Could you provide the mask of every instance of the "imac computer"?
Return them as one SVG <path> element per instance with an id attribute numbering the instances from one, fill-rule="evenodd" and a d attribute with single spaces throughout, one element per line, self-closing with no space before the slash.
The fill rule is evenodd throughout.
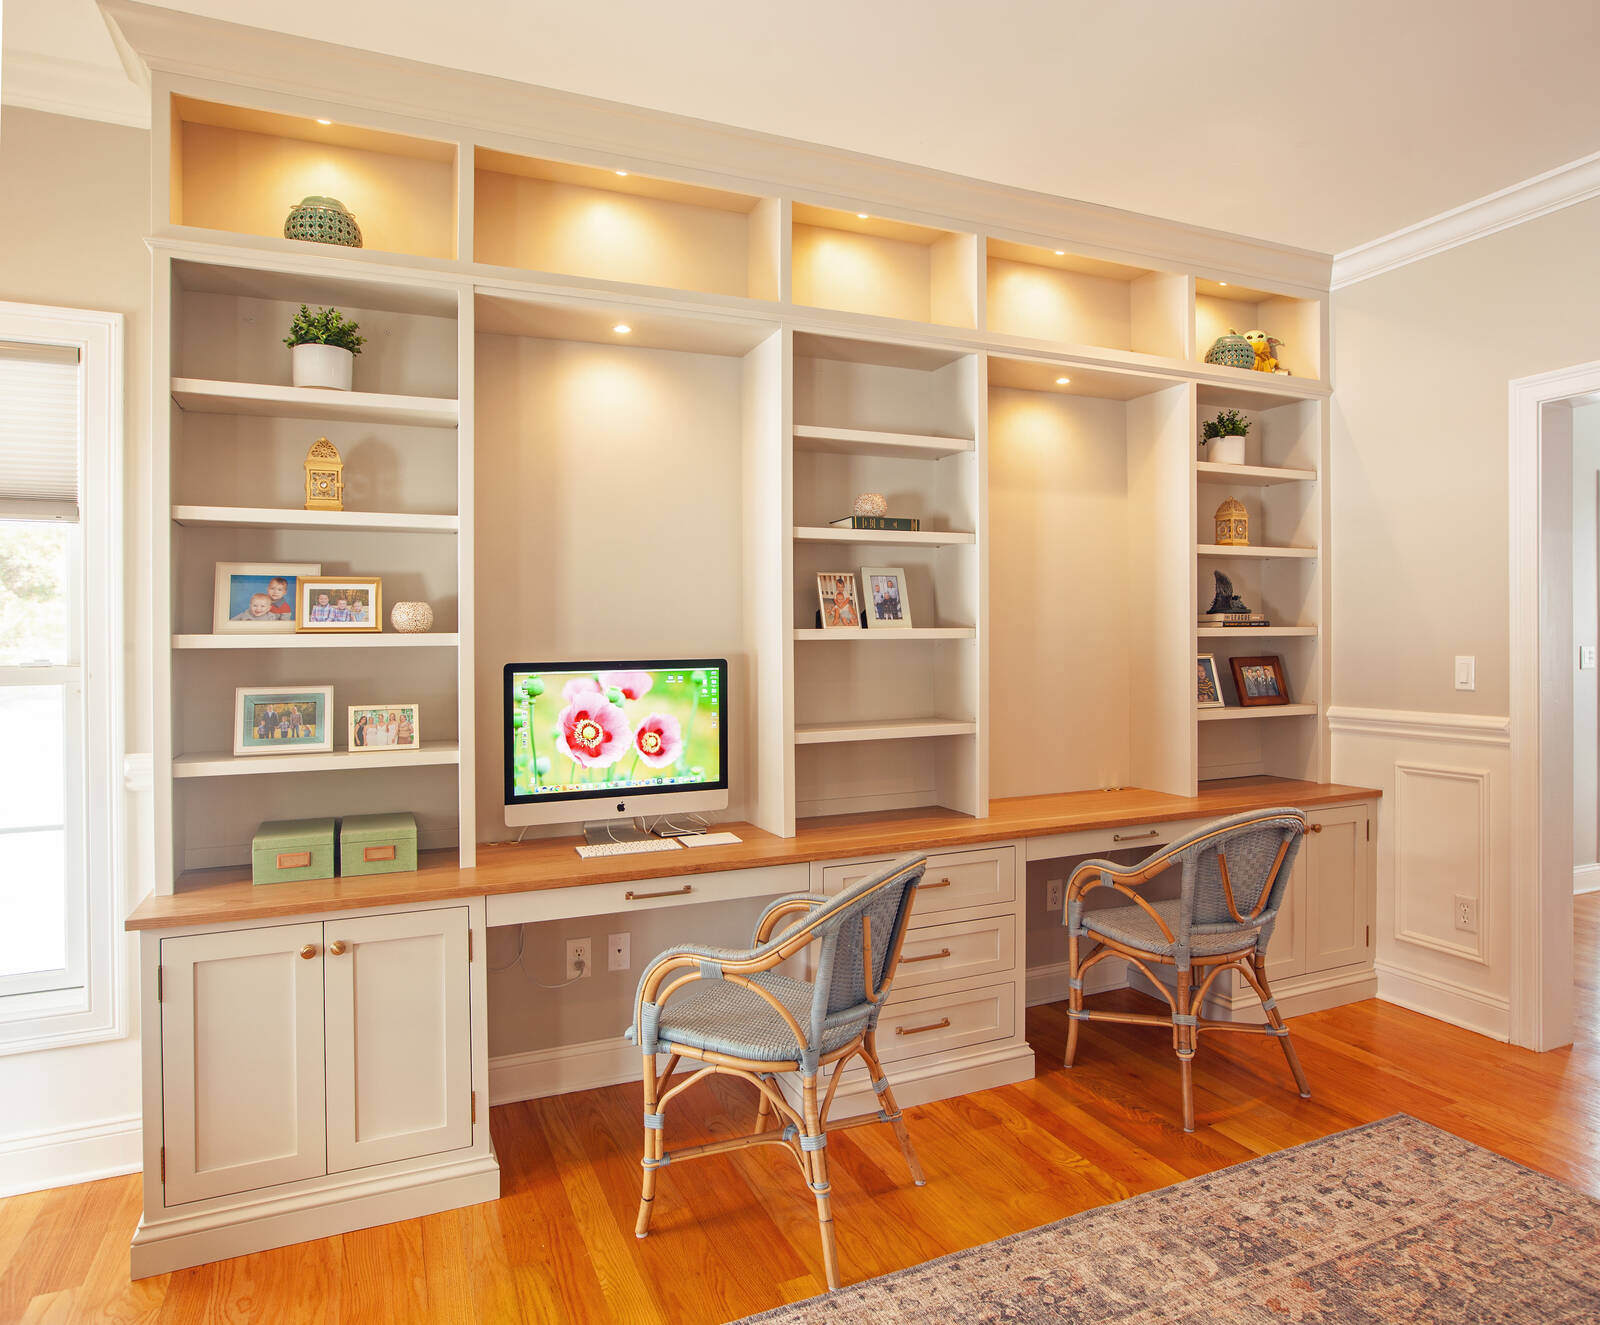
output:
<path id="1" fill-rule="evenodd" d="M 510 827 L 584 822 L 590 842 L 619 842 L 644 836 L 630 824 L 636 816 L 666 816 L 668 826 L 655 831 L 690 832 L 669 820 L 672 814 L 724 810 L 728 804 L 727 664 L 725 659 L 529 663 L 507 663 L 503 673 L 505 820 Z"/>

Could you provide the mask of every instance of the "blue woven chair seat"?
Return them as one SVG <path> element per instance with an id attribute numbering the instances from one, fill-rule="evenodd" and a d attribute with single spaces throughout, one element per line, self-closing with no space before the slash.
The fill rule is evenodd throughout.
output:
<path id="1" fill-rule="evenodd" d="M 750 989 L 726 980 L 714 979 L 692 982 L 664 1004 L 656 1035 L 663 1046 L 689 1047 L 761 1062 L 799 1061 L 803 1051 L 790 1028 L 768 1002 Z M 762 972 L 749 978 L 773 994 L 804 1027 L 810 1025 L 815 987 L 775 972 Z M 831 1016 L 824 1022 L 820 1053 L 824 1056 L 848 1043 L 862 1032 L 872 1008 L 858 1005 L 836 1020 Z"/>
<path id="2" fill-rule="evenodd" d="M 1154 919 L 1140 907 L 1132 903 L 1083 912 L 1082 924 L 1091 935 L 1110 939 L 1127 947 L 1155 955 L 1170 956 L 1177 950 L 1177 944 L 1167 940 Z M 1223 932 L 1207 933 L 1197 928 L 1190 931 L 1189 952 L 1197 957 L 1247 949 L 1256 942 L 1261 926 L 1242 926 L 1229 924 Z M 1181 918 L 1183 903 L 1179 898 L 1162 901 L 1151 901 L 1151 905 L 1176 936 L 1182 932 Z"/>

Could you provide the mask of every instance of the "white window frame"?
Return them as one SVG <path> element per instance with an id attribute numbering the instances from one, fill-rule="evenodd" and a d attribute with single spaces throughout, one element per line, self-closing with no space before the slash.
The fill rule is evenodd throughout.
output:
<path id="1" fill-rule="evenodd" d="M 82 677 L 84 865 L 79 893 L 67 905 L 81 917 L 81 947 L 68 953 L 69 967 L 83 978 L 68 987 L 0 996 L 0 1056 L 125 1036 L 128 1004 L 124 989 L 124 944 L 119 933 L 125 887 L 125 807 L 121 781 L 124 742 L 122 542 L 124 385 L 123 380 L 124 318 L 118 313 L 0 302 L 0 340 L 77 348 L 79 354 L 83 428 L 79 510 L 82 620 L 97 625 L 84 633 L 75 669 L 39 669 L 38 681 L 61 680 L 46 673 L 77 671 Z"/>

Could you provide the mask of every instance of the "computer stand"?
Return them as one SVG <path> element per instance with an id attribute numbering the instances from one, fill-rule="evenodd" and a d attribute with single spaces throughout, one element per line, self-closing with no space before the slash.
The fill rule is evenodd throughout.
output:
<path id="1" fill-rule="evenodd" d="M 599 845 L 609 843 L 640 842 L 650 840 L 652 835 L 637 826 L 632 818 L 617 818 L 587 821 L 583 825 L 584 839 L 590 845 Z"/>

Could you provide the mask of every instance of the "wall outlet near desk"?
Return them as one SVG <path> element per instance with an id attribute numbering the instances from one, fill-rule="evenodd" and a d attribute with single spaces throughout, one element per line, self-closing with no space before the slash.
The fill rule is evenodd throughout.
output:
<path id="1" fill-rule="evenodd" d="M 1064 887 L 1064 881 L 1060 879 L 1051 879 L 1046 882 L 1046 911 L 1057 911 L 1063 909 Z"/>
<path id="2" fill-rule="evenodd" d="M 1454 928 L 1467 933 L 1476 933 L 1478 929 L 1478 910 L 1476 900 L 1466 895 L 1455 895 L 1453 901 Z"/>
<path id="3" fill-rule="evenodd" d="M 608 935 L 608 971 L 626 971 L 630 968 L 631 956 L 631 942 L 629 933 Z"/>
<path id="4" fill-rule="evenodd" d="M 591 940 L 587 937 L 566 940 L 566 968 L 565 977 L 568 981 L 587 977 L 592 974 L 593 969 Z"/>

